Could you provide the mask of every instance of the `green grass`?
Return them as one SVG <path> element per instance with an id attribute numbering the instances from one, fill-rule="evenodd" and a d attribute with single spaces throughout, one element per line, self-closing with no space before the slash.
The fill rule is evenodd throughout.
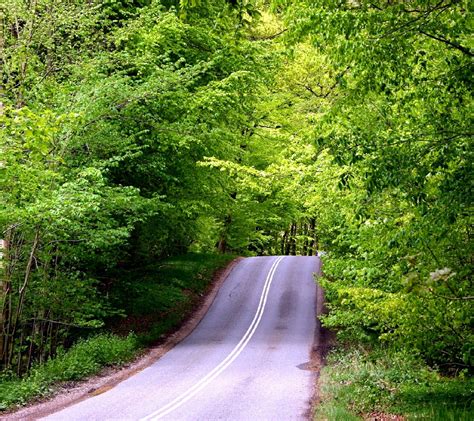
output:
<path id="1" fill-rule="evenodd" d="M 365 349 L 361 347 L 341 347 L 329 354 L 327 366 L 323 368 L 320 379 L 321 389 L 321 402 L 316 409 L 315 420 L 350 420 L 363 419 L 364 415 L 376 412 L 402 415 L 408 420 L 447 420 L 466 421 L 474 419 L 474 380 L 461 375 L 455 378 L 448 378 L 429 368 L 409 353 L 384 349 Z"/>
<path id="2" fill-rule="evenodd" d="M 199 294 L 206 290 L 213 272 L 219 267 L 223 266 L 235 256 L 228 255 L 208 254 L 196 254 L 192 253 L 171 258 L 128 272 L 117 285 L 115 292 L 118 306 L 125 307 L 126 313 L 134 315 L 147 315 L 165 311 L 189 300 L 189 293 Z"/>
<path id="3" fill-rule="evenodd" d="M 409 420 L 444 420 L 448 421 L 469 420 L 474 420 L 474 407 L 473 403 L 474 389 L 474 384 L 473 380 L 441 378 L 429 384 L 420 384 L 414 385 L 410 384 L 402 386 L 399 396 L 401 404 L 394 404 L 394 410 L 398 410 L 406 414 Z"/>
<path id="4" fill-rule="evenodd" d="M 44 364 L 34 367 L 27 376 L 21 379 L 9 373 L 3 373 L 0 377 L 0 411 L 25 404 L 33 400 L 51 394 L 55 386 L 63 382 L 79 380 L 99 372 L 103 367 L 121 364 L 134 358 L 143 347 L 163 340 L 165 335 L 177 329 L 193 310 L 209 287 L 214 272 L 225 265 L 236 256 L 228 255 L 205 254 L 187 254 L 155 263 L 143 268 L 122 273 L 111 293 L 111 302 L 118 308 L 123 308 L 127 317 L 113 320 L 108 323 L 109 330 L 79 341 L 66 351 L 60 350 L 56 356 Z"/>

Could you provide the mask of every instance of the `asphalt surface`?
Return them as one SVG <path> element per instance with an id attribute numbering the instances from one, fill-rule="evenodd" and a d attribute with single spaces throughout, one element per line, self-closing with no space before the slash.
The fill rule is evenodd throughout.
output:
<path id="1" fill-rule="evenodd" d="M 319 270 L 319 259 L 315 257 L 287 256 L 283 257 L 257 257 L 244 259 L 236 265 L 223 284 L 205 317 L 188 337 L 152 365 L 106 392 L 83 401 L 44 418 L 48 420 L 157 420 L 300 420 L 308 417 L 316 373 L 308 370 L 316 329 L 316 285 L 312 275 Z"/>

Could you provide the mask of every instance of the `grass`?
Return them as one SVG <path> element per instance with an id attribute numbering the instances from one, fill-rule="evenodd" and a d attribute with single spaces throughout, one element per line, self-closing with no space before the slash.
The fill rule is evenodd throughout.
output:
<path id="1" fill-rule="evenodd" d="M 400 415 L 407 420 L 413 420 L 466 421 L 474 419 L 474 383 L 473 379 L 463 375 L 453 378 L 444 377 L 415 358 L 410 353 L 385 349 L 368 349 L 360 347 L 341 347 L 329 354 L 327 366 L 322 370 L 320 381 L 321 387 L 321 402 L 316 409 L 314 420 L 357 420 L 367 418 L 369 414 L 376 413 Z"/>
<path id="2" fill-rule="evenodd" d="M 121 364 L 131 360 L 146 346 L 162 341 L 167 334 L 177 329 L 198 304 L 202 297 L 209 288 L 213 273 L 225 265 L 236 256 L 209 254 L 187 254 L 155 263 L 140 269 L 123 273 L 111 293 L 111 301 L 118 308 L 123 308 L 127 317 L 110 321 L 108 331 L 80 340 L 67 350 L 60 349 L 56 356 L 44 364 L 33 367 L 29 374 L 23 378 L 19 378 L 9 373 L 3 373 L 0 377 L 0 411 L 27 404 L 31 401 L 51 394 L 59 384 L 70 381 L 76 381 L 97 373 L 104 367 Z"/>

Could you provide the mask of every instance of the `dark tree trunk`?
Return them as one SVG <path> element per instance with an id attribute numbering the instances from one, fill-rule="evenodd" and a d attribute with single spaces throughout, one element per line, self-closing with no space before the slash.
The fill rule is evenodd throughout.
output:
<path id="1" fill-rule="evenodd" d="M 217 245 L 217 248 L 220 253 L 225 253 L 227 250 L 227 238 L 230 225 L 232 221 L 232 219 L 231 215 L 227 215 L 224 220 L 224 226 L 220 236 L 220 238 Z"/>
<path id="2" fill-rule="evenodd" d="M 291 246 L 290 251 L 291 255 L 296 255 L 296 241 L 297 229 L 297 225 L 296 223 L 292 223 L 291 230 Z"/>
<path id="3" fill-rule="evenodd" d="M 303 226 L 303 230 L 304 240 L 302 251 L 302 255 L 305 256 L 308 254 L 308 225 L 306 222 Z"/>
<path id="4" fill-rule="evenodd" d="M 288 232 L 287 233 L 285 244 L 285 250 L 284 255 L 288 255 L 290 254 L 291 242 L 291 228 L 290 226 L 290 231 Z"/>
<path id="5" fill-rule="evenodd" d="M 315 252 L 316 240 L 315 235 L 316 235 L 315 231 L 316 225 L 316 221 L 315 217 L 310 219 L 309 235 L 311 238 L 309 243 L 309 247 L 308 254 L 310 256 L 317 253 Z"/>
<path id="6" fill-rule="evenodd" d="M 286 246 L 287 242 L 288 232 L 286 229 L 281 239 L 281 255 L 285 255 L 286 253 Z"/>

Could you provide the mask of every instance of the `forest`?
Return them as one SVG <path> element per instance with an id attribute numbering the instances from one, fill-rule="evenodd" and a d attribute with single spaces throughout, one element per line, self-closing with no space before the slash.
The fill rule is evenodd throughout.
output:
<path id="1" fill-rule="evenodd" d="M 338 333 L 338 341 L 370 349 L 394 350 L 403 361 L 412 358 L 433 375 L 445 376 L 472 403 L 474 266 L 474 155 L 472 115 L 473 66 L 472 2 L 462 0 L 0 0 L 0 273 L 0 381 L 10 384 L 20 381 L 86 338 L 113 330 L 132 312 L 128 297 L 148 293 L 134 276 L 180 256 L 218 266 L 236 255 L 313 255 L 323 250 L 324 276 L 318 280 L 325 290 L 329 313 L 322 318 L 324 326 Z M 180 302 L 177 280 L 171 283 L 164 278 L 155 288 L 160 312 Z M 25 402 L 21 399 L 6 397 L 0 407 Z M 378 408 L 379 396 L 367 406 Z M 30 395 L 47 393 L 42 386 Z M 354 412 L 371 411 L 355 406 Z"/>

